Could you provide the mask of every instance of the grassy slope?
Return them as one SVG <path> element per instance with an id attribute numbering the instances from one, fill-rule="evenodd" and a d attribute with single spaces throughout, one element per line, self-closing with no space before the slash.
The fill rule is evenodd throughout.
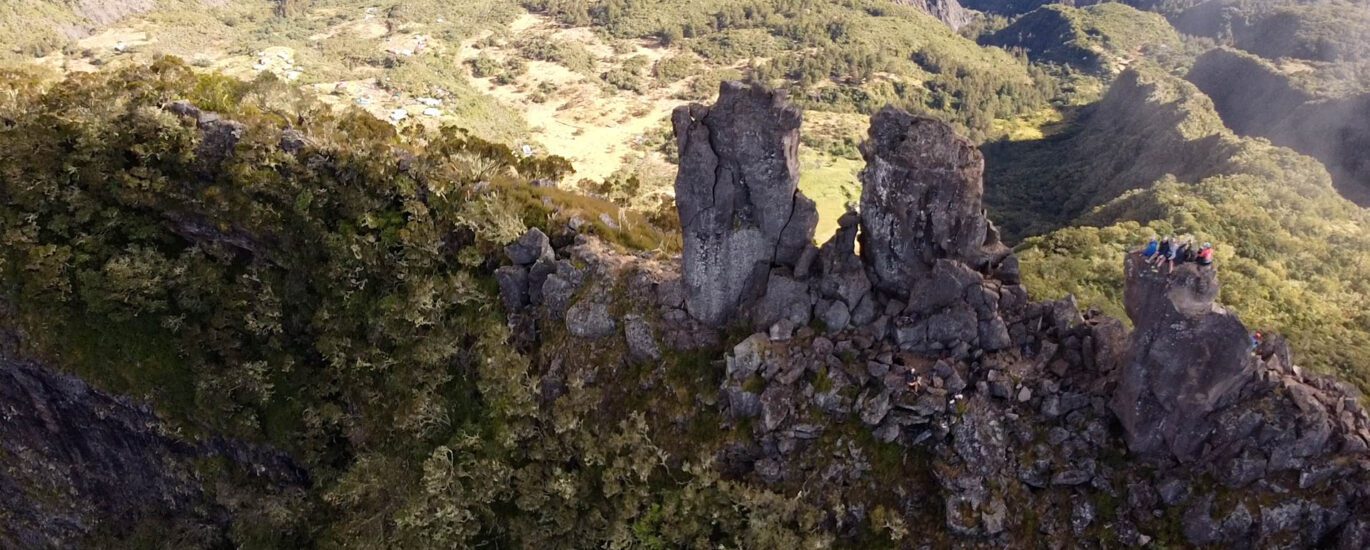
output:
<path id="1" fill-rule="evenodd" d="M 1365 389 L 1370 388 L 1370 276 L 1370 215 L 1337 195 L 1324 168 L 1314 160 L 1261 141 L 1235 137 L 1220 124 L 1210 102 L 1190 84 L 1159 72 L 1124 72 L 1104 100 L 1086 110 L 1068 131 L 1046 141 L 990 147 L 987 198 L 997 219 L 1005 219 L 1019 236 L 1034 235 L 1019 246 L 1026 282 L 1040 299 L 1073 293 L 1084 302 L 1121 316 L 1122 255 L 1153 234 L 1192 235 L 1196 241 L 1214 241 L 1223 284 L 1222 300 L 1239 312 L 1251 327 L 1281 331 L 1291 337 L 1303 363 L 1324 371 L 1337 371 Z M 1023 223 L 1033 219 L 1056 220 L 1063 228 Z"/>
<path id="2" fill-rule="evenodd" d="M 840 3 L 799 3 L 765 0 L 744 4 L 714 0 L 648 0 L 637 2 L 611 0 L 589 10 L 590 2 L 529 0 L 525 5 L 572 25 L 594 25 L 616 38 L 660 38 L 690 49 L 712 64 L 753 66 L 760 78 L 790 83 L 797 91 L 792 96 L 807 109 L 871 113 L 890 102 L 955 121 L 975 135 L 983 136 L 995 118 L 1004 118 L 1038 109 L 1046 99 L 1023 61 L 999 49 L 982 48 L 917 9 L 876 0 L 856 0 Z"/>

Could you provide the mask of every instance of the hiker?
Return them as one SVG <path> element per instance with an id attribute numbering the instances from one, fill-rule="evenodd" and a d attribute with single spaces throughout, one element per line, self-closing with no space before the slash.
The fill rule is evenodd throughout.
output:
<path id="1" fill-rule="evenodd" d="M 1200 250 L 1197 254 L 1197 262 L 1200 267 L 1211 266 L 1213 262 L 1213 249 L 1211 243 L 1205 242 Z"/>
<path id="2" fill-rule="evenodd" d="M 1250 351 L 1254 353 L 1262 342 L 1263 338 L 1262 334 L 1258 331 L 1256 331 L 1251 334 L 1250 339 Z"/>
<path id="3" fill-rule="evenodd" d="M 1178 261 L 1182 263 L 1183 262 L 1183 258 L 1189 246 L 1187 243 L 1177 243 L 1171 246 L 1170 253 L 1166 260 L 1167 266 L 1167 274 L 1173 273 L 1175 263 Z"/>
<path id="4" fill-rule="evenodd" d="M 1185 246 L 1185 252 L 1181 261 L 1183 263 L 1197 263 L 1197 247 L 1193 246 L 1192 241 Z"/>
<path id="5" fill-rule="evenodd" d="M 1167 237 L 1160 242 L 1157 253 L 1153 257 L 1150 263 L 1153 268 L 1153 270 L 1159 267 L 1170 255 L 1172 244 L 1172 237 Z"/>
<path id="6" fill-rule="evenodd" d="M 1136 252 L 1149 261 L 1157 252 L 1159 244 L 1157 238 L 1153 235 L 1143 249 Z"/>

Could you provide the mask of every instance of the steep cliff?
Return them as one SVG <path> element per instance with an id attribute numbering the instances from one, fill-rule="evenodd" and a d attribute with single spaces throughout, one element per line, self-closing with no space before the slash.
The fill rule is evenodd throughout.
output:
<path id="1" fill-rule="evenodd" d="M 975 13 L 965 8 L 956 0 L 894 0 L 899 3 L 919 9 L 941 21 L 954 30 L 959 30 L 975 18 Z"/>

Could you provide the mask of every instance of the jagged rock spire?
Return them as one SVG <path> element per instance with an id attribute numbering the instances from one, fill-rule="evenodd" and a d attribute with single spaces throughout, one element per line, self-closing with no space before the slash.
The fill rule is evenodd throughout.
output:
<path id="1" fill-rule="evenodd" d="M 817 219 L 815 204 L 798 191 L 798 143 L 802 113 L 786 101 L 782 93 L 738 82 L 723 83 L 718 101 L 710 108 L 696 103 L 675 109 L 672 121 L 680 153 L 680 167 L 675 185 L 677 207 L 684 237 L 683 275 L 689 313 L 699 320 L 716 325 L 724 323 L 737 311 L 740 304 L 763 294 L 773 265 L 793 266 L 812 239 Z"/>
<path id="2" fill-rule="evenodd" d="M 867 163 L 859 176 L 863 186 L 861 200 L 861 249 L 876 286 L 889 294 L 905 298 L 917 281 L 927 278 L 939 259 L 954 260 L 981 271 L 1010 257 L 986 217 L 982 208 L 984 158 L 976 147 L 943 122 L 887 107 L 873 117 L 868 140 L 861 149 Z M 1007 282 L 1016 283 L 1016 262 L 1013 275 Z"/>

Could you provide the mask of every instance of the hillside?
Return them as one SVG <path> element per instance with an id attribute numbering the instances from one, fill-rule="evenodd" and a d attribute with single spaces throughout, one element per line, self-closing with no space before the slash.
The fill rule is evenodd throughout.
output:
<path id="1" fill-rule="evenodd" d="M 1370 347 L 1364 305 L 1370 297 L 1370 281 L 1365 267 L 1370 258 L 1370 238 L 1365 211 L 1338 196 L 1325 169 L 1313 159 L 1252 139 L 1239 138 L 1224 127 L 1211 101 L 1189 83 L 1160 73 L 1129 71 L 1120 76 L 1102 101 L 1084 110 L 1063 132 L 1038 142 L 1010 142 L 987 146 L 987 202 L 1009 237 L 1019 239 L 1025 280 L 1047 298 L 1072 293 L 1080 300 L 1109 312 L 1122 311 L 1120 258 L 1151 235 L 1191 235 L 1196 242 L 1212 241 L 1225 264 L 1223 300 L 1259 326 L 1280 328 L 1318 370 L 1338 373 L 1370 389 Z"/>
<path id="2" fill-rule="evenodd" d="M 16 0 L 0 4 L 0 548 L 133 548 L 1370 548 L 1370 208 L 1370 117 L 1370 74 L 1359 0 L 1203 0 L 1047 3 L 1025 0 Z M 1135 252 L 1153 236 L 1214 243 L 1214 262 L 1153 269 Z"/>
<path id="3" fill-rule="evenodd" d="M 1161 16 L 1140 11 L 1120 3 L 1105 3 L 1081 8 L 1064 5 L 1047 5 L 1019 17 L 1006 27 L 984 39 L 983 43 L 1008 49 L 1023 48 L 1033 62 L 1071 66 L 1083 72 L 1113 74 L 1152 51 L 1180 48 L 1180 37 Z"/>
<path id="4" fill-rule="evenodd" d="M 1199 58 L 1186 78 L 1211 98 L 1225 123 L 1239 134 L 1264 137 L 1276 144 L 1289 147 L 1318 159 L 1327 167 L 1341 195 L 1364 206 L 1370 204 L 1370 160 L 1366 159 L 1365 151 L 1370 150 L 1370 92 L 1342 97 L 1329 97 L 1308 89 L 1297 73 L 1291 73 L 1253 56 L 1234 50 L 1216 49 Z"/>
<path id="5" fill-rule="evenodd" d="M 1131 330 L 1070 300 L 1031 301 L 1016 259 L 982 211 L 981 152 L 949 124 L 891 108 L 874 115 L 862 147 L 860 207 L 815 247 L 816 208 L 798 188 L 800 109 L 761 85 L 725 83 L 717 102 L 679 107 L 671 116 L 681 165 L 676 187 L 679 236 L 598 200 L 539 185 L 569 169 L 563 158 L 529 157 L 458 132 L 408 137 L 359 110 L 340 114 L 279 82 L 244 83 L 163 61 L 54 82 L 12 73 L 0 86 L 0 303 L 0 376 L 13 381 L 0 395 L 20 395 L 1 442 L 0 544 L 304 547 L 710 547 L 1214 544 L 1308 546 L 1328 541 L 1355 548 L 1369 537 L 1370 416 L 1338 381 L 1303 373 L 1298 355 L 1275 333 L 1253 353 L 1242 317 L 1214 300 L 1255 267 L 1225 252 L 1218 271 L 1186 265 L 1170 277 L 1118 260 Z M 1021 264 L 1028 283 L 1049 282 L 1029 247 Z M 52 432 L 85 450 L 52 445 Z M 1120 84 L 1148 79 L 1124 72 Z"/>

